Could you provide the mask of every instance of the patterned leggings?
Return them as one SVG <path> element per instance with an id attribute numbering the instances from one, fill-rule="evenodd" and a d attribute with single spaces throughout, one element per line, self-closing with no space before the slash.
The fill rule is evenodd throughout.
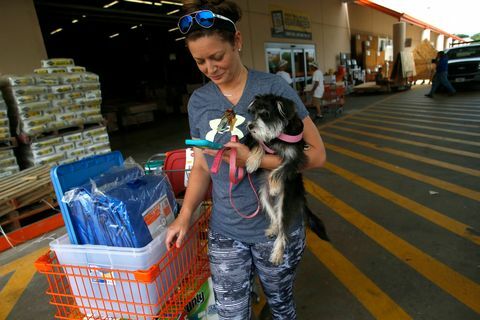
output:
<path id="1" fill-rule="evenodd" d="M 289 235 L 283 263 L 277 266 L 269 262 L 269 258 L 272 251 L 274 239 L 266 242 L 252 244 L 234 240 L 210 230 L 208 243 L 210 264 L 217 309 L 220 319 L 239 320 L 250 320 L 251 308 L 250 294 L 254 273 L 258 274 L 261 283 L 272 313 L 273 319 L 292 320 L 296 319 L 296 314 L 293 296 L 293 286 L 296 268 L 302 256 L 305 246 L 305 230 L 303 226 Z"/>

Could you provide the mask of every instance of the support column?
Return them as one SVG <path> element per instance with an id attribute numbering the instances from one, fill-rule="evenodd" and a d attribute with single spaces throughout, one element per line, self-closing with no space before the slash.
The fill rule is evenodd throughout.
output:
<path id="1" fill-rule="evenodd" d="M 421 41 L 426 40 L 430 42 L 431 32 L 431 30 L 429 29 L 424 29 L 422 32 Z"/>
<path id="2" fill-rule="evenodd" d="M 437 38 L 436 46 L 436 50 L 439 51 L 445 50 L 443 49 L 445 48 L 444 41 L 444 36 L 443 34 L 439 34 Z"/>
<path id="3" fill-rule="evenodd" d="M 403 51 L 405 49 L 406 29 L 406 23 L 404 22 L 393 23 L 393 57 L 395 60 L 399 52 Z"/>
<path id="4" fill-rule="evenodd" d="M 450 48 L 453 41 L 453 39 L 454 38 L 451 37 L 447 38 L 445 47 L 446 49 Z"/>

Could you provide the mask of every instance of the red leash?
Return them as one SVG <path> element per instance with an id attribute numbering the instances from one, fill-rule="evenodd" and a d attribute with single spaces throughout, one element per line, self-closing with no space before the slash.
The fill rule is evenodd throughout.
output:
<path id="1" fill-rule="evenodd" d="M 230 202 L 237 214 L 246 219 L 250 219 L 256 216 L 260 210 L 260 203 L 259 198 L 252 181 L 250 174 L 247 173 L 250 185 L 257 199 L 257 203 L 258 203 L 256 211 L 249 215 L 246 215 L 239 212 L 234 203 L 232 197 L 232 189 L 234 184 L 238 184 L 244 177 L 244 168 L 241 167 L 237 168 L 236 163 L 236 158 L 237 152 L 236 148 L 230 148 L 229 167 L 229 194 Z M 217 153 L 214 158 L 212 166 L 211 171 L 214 174 L 218 173 L 222 160 L 223 153 L 227 149 L 222 147 Z M 231 139 L 231 142 L 238 142 L 238 137 L 234 134 Z"/>

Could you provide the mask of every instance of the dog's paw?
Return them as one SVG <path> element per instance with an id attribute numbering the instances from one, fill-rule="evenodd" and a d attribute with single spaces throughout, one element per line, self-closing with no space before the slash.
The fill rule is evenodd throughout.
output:
<path id="1" fill-rule="evenodd" d="M 274 247 L 269 260 L 272 264 L 279 265 L 283 262 L 283 257 L 286 244 L 282 237 L 278 236 L 274 244 Z"/>
<path id="2" fill-rule="evenodd" d="M 267 229 L 265 231 L 265 235 L 268 237 L 273 237 L 278 235 L 279 229 L 276 227 L 272 225 L 273 226 L 271 226 Z"/>
<path id="3" fill-rule="evenodd" d="M 246 166 L 247 172 L 252 173 L 256 171 L 260 166 L 262 158 L 264 154 L 262 149 L 258 146 L 254 146 L 251 150 L 250 156 L 247 158 L 246 162 Z"/>
<path id="4" fill-rule="evenodd" d="M 252 173 L 256 171 L 259 167 L 261 162 L 261 158 L 257 158 L 250 156 L 252 157 L 247 158 L 246 163 L 246 169 L 248 173 Z"/>
<path id="5" fill-rule="evenodd" d="M 280 265 L 283 261 L 283 252 L 280 254 L 276 254 L 272 253 L 269 260 L 272 264 L 276 265 Z"/>

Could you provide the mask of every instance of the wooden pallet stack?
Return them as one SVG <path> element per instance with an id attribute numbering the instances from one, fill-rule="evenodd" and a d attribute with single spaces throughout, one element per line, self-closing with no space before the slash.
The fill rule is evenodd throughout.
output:
<path id="1" fill-rule="evenodd" d="M 64 223 L 58 210 L 58 206 L 52 184 L 50 178 L 50 167 L 46 165 L 25 170 L 11 176 L 0 179 L 0 226 L 7 235 L 8 239 L 3 236 L 0 237 L 0 252 L 6 250 L 12 245 L 16 245 L 59 227 Z"/>

